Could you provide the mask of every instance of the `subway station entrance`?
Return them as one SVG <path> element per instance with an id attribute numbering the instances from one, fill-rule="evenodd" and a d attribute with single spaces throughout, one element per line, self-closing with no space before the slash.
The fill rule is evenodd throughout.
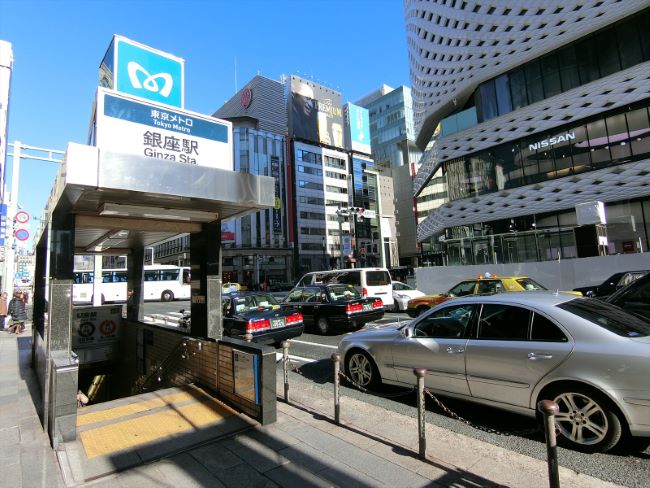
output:
<path id="1" fill-rule="evenodd" d="M 37 233 L 32 364 L 36 371 L 43 401 L 39 414 L 53 446 L 65 456 L 74 458 L 81 471 L 71 474 L 75 483 L 163 456 L 183 447 L 214 438 L 257 423 L 267 424 L 276 420 L 275 349 L 222 337 L 221 296 L 221 220 L 274 206 L 274 183 L 273 178 L 116 152 L 70 143 L 50 195 L 43 228 Z M 184 232 L 191 236 L 191 328 L 185 331 L 144 322 L 144 261 L 145 247 Z M 73 305 L 74 254 L 127 255 L 128 295 L 125 314 L 122 305 Z M 84 407 L 78 390 L 100 389 L 108 377 L 111 383 L 106 402 Z"/>

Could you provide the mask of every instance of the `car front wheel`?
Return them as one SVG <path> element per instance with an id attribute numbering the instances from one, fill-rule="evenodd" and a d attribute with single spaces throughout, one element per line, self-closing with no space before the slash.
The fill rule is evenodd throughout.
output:
<path id="1" fill-rule="evenodd" d="M 618 413 L 609 400 L 599 393 L 590 389 L 576 386 L 571 388 L 551 391 L 548 396 L 558 404 L 559 411 L 555 418 L 556 431 L 559 435 L 557 440 L 568 447 L 585 452 L 606 452 L 613 448 L 619 441 L 623 433 L 622 423 Z"/>
<path id="2" fill-rule="evenodd" d="M 351 353 L 348 356 L 346 364 L 346 370 L 350 380 L 356 385 L 365 388 L 372 388 L 377 386 L 380 382 L 380 376 L 375 364 L 368 354 L 360 350 L 356 350 Z"/>

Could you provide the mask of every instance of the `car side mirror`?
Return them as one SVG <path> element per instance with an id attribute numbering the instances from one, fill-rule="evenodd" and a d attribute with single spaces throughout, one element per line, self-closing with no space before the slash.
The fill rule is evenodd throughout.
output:
<path id="1" fill-rule="evenodd" d="M 410 327 L 406 326 L 400 331 L 400 332 L 403 337 L 409 339 L 412 335 Z"/>

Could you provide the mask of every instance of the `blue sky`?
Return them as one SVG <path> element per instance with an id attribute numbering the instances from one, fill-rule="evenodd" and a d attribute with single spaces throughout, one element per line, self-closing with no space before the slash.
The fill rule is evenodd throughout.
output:
<path id="1" fill-rule="evenodd" d="M 144 1 L 55 0 L 43 1 L 21 0 L 0 0 L 0 39 L 13 43 L 14 67 L 11 91 L 8 140 L 63 151 L 69 142 L 86 143 L 93 99 L 98 82 L 98 67 L 114 33 L 121 35 L 185 59 L 185 108 L 200 113 L 211 114 L 257 73 L 277 81 L 281 74 L 297 74 L 341 91 L 344 101 L 355 101 L 384 83 L 391 86 L 410 85 L 402 0 L 172 0 Z M 20 177 L 19 204 L 33 216 L 40 216 L 51 188 L 58 166 L 48 162 L 23 161 Z"/>

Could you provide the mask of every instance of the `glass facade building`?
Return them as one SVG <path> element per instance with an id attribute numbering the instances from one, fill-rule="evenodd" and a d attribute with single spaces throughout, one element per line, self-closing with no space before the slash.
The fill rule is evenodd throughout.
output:
<path id="1" fill-rule="evenodd" d="M 413 114 L 413 103 L 411 89 L 405 85 L 394 89 L 385 85 L 355 103 L 369 109 L 371 135 L 372 157 L 376 163 L 377 170 L 393 178 L 396 217 L 392 223 L 397 246 L 400 265 L 415 265 L 421 252 L 416 244 L 416 222 L 411 177 L 417 172 L 417 168 L 422 152 L 415 144 L 415 130 Z"/>
<path id="2" fill-rule="evenodd" d="M 627 2 L 615 10 L 599 1 L 574 2 L 557 9 L 516 9 L 475 2 L 474 12 L 487 14 L 471 22 L 462 21 L 466 2 L 445 9 L 425 1 L 409 0 L 405 4 L 419 144 L 426 148 L 414 185 L 417 199 L 418 233 L 424 263 L 439 265 L 465 265 L 530 262 L 649 251 L 650 207 L 650 11 L 646 2 Z M 596 206 L 602 202 L 606 214 L 592 221 L 583 220 L 578 209 L 582 205 Z M 475 124 L 460 123 L 455 120 L 462 114 L 475 114 Z M 452 33 L 434 29 L 447 17 Z M 431 44 L 445 46 L 435 53 Z"/>

